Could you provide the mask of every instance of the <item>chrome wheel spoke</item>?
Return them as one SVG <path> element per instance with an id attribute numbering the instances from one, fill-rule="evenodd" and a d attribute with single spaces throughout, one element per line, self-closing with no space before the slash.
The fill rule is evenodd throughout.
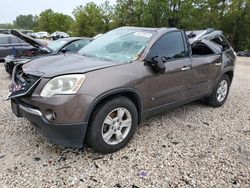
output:
<path id="1" fill-rule="evenodd" d="M 127 119 L 121 122 L 121 128 L 125 128 L 131 126 L 131 122 L 132 124 L 131 119 Z"/>
<path id="2" fill-rule="evenodd" d="M 104 123 L 110 125 L 112 125 L 114 120 L 108 115 L 105 119 Z"/>
<path id="3" fill-rule="evenodd" d="M 123 135 L 121 131 L 119 130 L 115 132 L 116 138 L 116 139 L 118 143 L 123 140 Z"/>
<path id="4" fill-rule="evenodd" d="M 117 118 L 121 120 L 122 120 L 123 117 L 125 113 L 125 110 L 121 108 L 120 107 L 117 111 Z"/>
<path id="5" fill-rule="evenodd" d="M 110 129 L 109 131 L 104 134 L 103 133 L 103 138 L 105 142 L 109 142 L 113 135 L 114 135 L 114 131 Z"/>

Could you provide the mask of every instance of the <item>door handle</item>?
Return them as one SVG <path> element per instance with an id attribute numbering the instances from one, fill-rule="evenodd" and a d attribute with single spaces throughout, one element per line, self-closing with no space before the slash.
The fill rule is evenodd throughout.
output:
<path id="1" fill-rule="evenodd" d="M 186 71 L 191 69 L 191 67 L 189 66 L 185 66 L 181 68 L 182 71 Z"/>

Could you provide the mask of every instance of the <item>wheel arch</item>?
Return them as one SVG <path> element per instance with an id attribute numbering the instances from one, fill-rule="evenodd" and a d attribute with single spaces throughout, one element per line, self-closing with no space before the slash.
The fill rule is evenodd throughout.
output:
<path id="1" fill-rule="evenodd" d="M 231 84 L 234 76 L 234 71 L 233 70 L 229 70 L 223 73 L 225 74 L 222 75 L 227 75 L 228 76 L 230 80 L 230 84 Z"/>
<path id="2" fill-rule="evenodd" d="M 95 99 L 90 106 L 87 112 L 86 118 L 87 122 L 90 122 L 94 112 L 98 106 L 99 106 L 105 102 L 119 96 L 123 96 L 126 97 L 132 101 L 135 105 L 137 109 L 138 113 L 138 120 L 140 124 L 142 117 L 142 112 L 143 106 L 140 93 L 137 90 L 128 88 L 123 88 L 125 89 L 118 89 L 106 92 L 107 93 L 102 94 Z"/>

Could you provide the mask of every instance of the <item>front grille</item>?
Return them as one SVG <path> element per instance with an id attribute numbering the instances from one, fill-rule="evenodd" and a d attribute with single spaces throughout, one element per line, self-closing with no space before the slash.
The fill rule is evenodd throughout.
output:
<path id="1" fill-rule="evenodd" d="M 24 73 L 21 67 L 21 65 L 17 65 L 14 69 L 13 71 L 12 84 L 10 89 L 12 90 L 11 93 L 8 98 L 21 97 L 19 96 L 29 95 L 33 90 L 40 80 L 42 78 L 40 77 Z M 18 85 L 18 89 L 13 89 L 13 87 L 17 87 Z"/>

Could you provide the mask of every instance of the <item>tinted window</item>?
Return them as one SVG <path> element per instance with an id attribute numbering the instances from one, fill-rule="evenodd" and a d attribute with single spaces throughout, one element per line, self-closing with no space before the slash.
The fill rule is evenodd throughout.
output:
<path id="1" fill-rule="evenodd" d="M 184 57 L 186 56 L 182 34 L 182 33 L 178 31 L 179 32 L 173 32 L 169 33 L 162 37 L 155 43 L 150 52 L 150 55 L 153 56 L 159 56 L 164 57 L 167 59 L 174 59 Z"/>
<path id="2" fill-rule="evenodd" d="M 90 41 L 91 40 L 80 40 L 76 41 L 72 43 L 68 46 L 67 47 L 66 49 L 71 52 L 77 52 L 82 48 L 87 45 Z"/>
<path id="3" fill-rule="evenodd" d="M 212 41 L 219 45 L 223 47 L 223 50 L 226 50 L 230 48 L 230 46 L 226 40 L 225 37 L 221 36 L 217 37 L 215 37 L 215 38 L 210 41 Z"/>
<path id="4" fill-rule="evenodd" d="M 0 44 L 8 44 L 9 42 L 8 37 L 0 37 Z"/>

